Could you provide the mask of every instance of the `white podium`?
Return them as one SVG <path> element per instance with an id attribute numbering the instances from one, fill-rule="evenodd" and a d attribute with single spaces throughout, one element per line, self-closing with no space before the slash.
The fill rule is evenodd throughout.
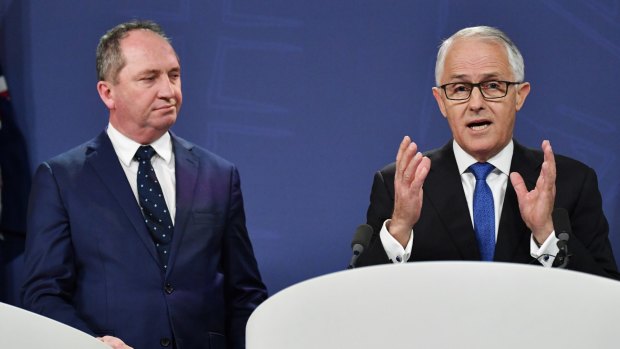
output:
<path id="1" fill-rule="evenodd" d="M 438 349 L 447 348 L 497 349 L 524 348 L 620 348 L 620 282 L 577 272 L 517 264 L 478 262 L 419 262 L 400 265 L 388 265 L 362 268 L 329 274 L 296 284 L 274 295 L 255 310 L 247 323 L 246 349 L 332 349 L 353 348 L 357 349 L 410 348 Z"/>
<path id="2" fill-rule="evenodd" d="M 0 348 L 5 349 L 28 349 L 61 348 L 100 349 L 110 349 L 110 347 L 104 344 L 95 338 L 87 334 L 76 329 L 51 319 L 42 316 L 4 303 L 0 303 Z"/>

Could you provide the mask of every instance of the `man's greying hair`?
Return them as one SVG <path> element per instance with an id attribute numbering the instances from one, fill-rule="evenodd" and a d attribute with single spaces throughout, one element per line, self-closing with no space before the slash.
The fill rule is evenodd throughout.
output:
<path id="1" fill-rule="evenodd" d="M 97 47 L 96 54 L 96 64 L 98 81 L 107 80 L 116 83 L 118 74 L 126 63 L 120 47 L 120 41 L 127 36 L 130 31 L 137 30 L 148 30 L 157 34 L 170 43 L 170 39 L 166 35 L 160 26 L 155 22 L 147 20 L 134 20 L 117 25 L 102 36 Z"/>
<path id="2" fill-rule="evenodd" d="M 490 40 L 502 44 L 506 49 L 508 60 L 514 76 L 515 81 L 520 82 L 524 81 L 524 60 L 519 50 L 509 37 L 499 29 L 487 26 L 479 26 L 473 27 L 465 28 L 457 32 L 447 39 L 443 41 L 439 48 L 436 61 L 435 72 L 436 86 L 441 85 L 440 78 L 443 72 L 446 54 L 455 40 L 463 38 L 479 38 L 485 40 Z"/>

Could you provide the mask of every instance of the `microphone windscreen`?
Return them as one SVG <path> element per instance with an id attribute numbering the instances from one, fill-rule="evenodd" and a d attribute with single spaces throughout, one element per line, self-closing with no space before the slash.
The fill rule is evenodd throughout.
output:
<path id="1" fill-rule="evenodd" d="M 370 225 L 366 224 L 361 224 L 363 225 L 358 226 L 354 235 L 353 239 L 351 243 L 351 249 L 356 245 L 363 245 L 364 249 L 368 247 L 370 241 L 373 234 L 373 229 Z"/>
<path id="2" fill-rule="evenodd" d="M 555 208 L 552 213 L 552 217 L 555 233 L 558 238 L 562 240 L 568 240 L 568 236 L 570 235 L 571 231 L 570 219 L 567 210 L 563 208 Z"/>

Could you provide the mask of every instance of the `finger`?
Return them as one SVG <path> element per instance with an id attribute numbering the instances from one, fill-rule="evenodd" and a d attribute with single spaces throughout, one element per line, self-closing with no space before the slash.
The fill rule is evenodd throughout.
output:
<path id="1" fill-rule="evenodd" d="M 403 154 L 411 142 L 411 140 L 409 136 L 405 136 L 401 142 L 399 146 L 399 149 L 397 153 L 396 162 L 398 163 Z"/>
<path id="2" fill-rule="evenodd" d="M 426 157 L 421 157 L 415 173 L 415 177 L 412 182 L 411 187 L 417 190 L 421 189 L 426 178 L 430 170 L 431 166 L 431 162 L 430 158 Z"/>
<path id="3" fill-rule="evenodd" d="M 112 336 L 105 336 L 97 338 L 114 349 L 123 349 L 128 348 L 123 341 L 116 337 Z"/>
<path id="4" fill-rule="evenodd" d="M 556 178 L 556 166 L 554 154 L 550 142 L 546 140 L 542 142 L 542 146 L 544 157 L 544 164 L 547 164 L 544 174 L 545 176 L 545 182 L 549 185 L 554 185 Z"/>
<path id="5" fill-rule="evenodd" d="M 518 201 L 520 202 L 522 201 L 524 197 L 528 192 L 527 188 L 522 177 L 519 173 L 513 171 L 510 175 L 510 179 L 513 187 L 517 196 Z"/>
<path id="6" fill-rule="evenodd" d="M 411 144 L 411 140 L 409 136 L 405 136 L 401 142 L 398 151 L 396 159 L 396 180 L 399 180 L 403 170 L 406 166 L 406 162 L 404 159 L 405 155 Z"/>
<path id="7" fill-rule="evenodd" d="M 411 167 L 414 163 L 414 159 L 417 153 L 417 145 L 413 142 L 411 142 L 406 149 L 403 154 L 398 165 L 397 164 L 398 169 L 396 175 L 396 181 L 404 181 L 408 184 L 412 179 L 414 171 L 411 171 Z"/>
<path id="8" fill-rule="evenodd" d="M 415 178 L 418 166 L 422 160 L 423 157 L 421 153 L 417 152 L 409 162 L 403 172 L 403 176 L 402 180 L 405 184 L 410 185 L 411 183 Z"/>

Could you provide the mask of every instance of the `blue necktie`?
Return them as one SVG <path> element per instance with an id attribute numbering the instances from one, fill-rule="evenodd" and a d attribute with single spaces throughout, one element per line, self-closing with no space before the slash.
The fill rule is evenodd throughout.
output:
<path id="1" fill-rule="evenodd" d="M 487 176 L 495 167 L 488 163 L 477 163 L 470 166 L 470 170 L 474 175 L 476 179 L 473 202 L 473 208 L 474 226 L 482 261 L 492 261 L 494 257 L 495 241 L 495 224 L 493 195 L 486 181 Z"/>
<path id="2" fill-rule="evenodd" d="M 174 229 L 170 214 L 165 201 L 162 190 L 151 163 L 151 159 L 157 152 L 150 146 L 141 146 L 135 154 L 135 158 L 139 164 L 137 178 L 137 187 L 139 200 L 145 220 L 146 224 L 155 244 L 164 270 L 167 270 L 168 258 L 172 234 Z"/>

